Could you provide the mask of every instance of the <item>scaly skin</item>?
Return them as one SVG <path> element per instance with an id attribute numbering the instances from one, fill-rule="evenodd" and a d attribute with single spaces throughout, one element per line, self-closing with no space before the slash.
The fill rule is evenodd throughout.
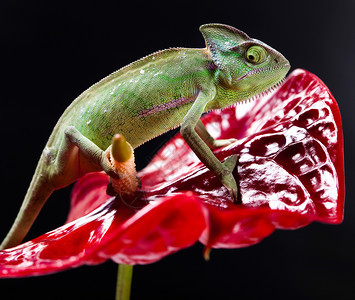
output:
<path id="1" fill-rule="evenodd" d="M 211 60 L 208 52 L 204 49 L 190 49 L 176 48 L 154 53 L 117 71 L 90 88 L 79 96 L 65 112 L 57 126 L 58 134 L 52 136 L 47 146 L 57 148 L 60 143 L 60 138 L 67 126 L 72 125 L 82 134 L 91 140 L 99 147 L 104 150 L 109 146 L 113 135 L 118 132 L 125 136 L 127 140 L 134 148 L 155 137 L 179 125 L 197 96 L 198 85 L 208 86 L 211 82 L 210 72 L 207 67 Z M 179 98 L 188 104 L 172 107 L 179 104 Z"/>
<path id="2" fill-rule="evenodd" d="M 230 26 L 218 24 L 209 24 L 199 27 L 208 46 L 204 49 L 175 48 L 154 53 L 135 62 L 110 75 L 91 87 L 79 96 L 66 110 L 55 127 L 44 150 L 25 198 L 14 224 L 1 246 L 5 248 L 17 245 L 24 238 L 43 205 L 53 191 L 71 184 L 87 172 L 104 171 L 112 177 L 118 176 L 107 160 L 107 150 L 114 134 L 121 133 L 134 148 L 147 141 L 181 124 L 181 135 L 200 159 L 216 176 L 237 200 L 237 185 L 232 173 L 237 161 L 234 155 L 221 164 L 210 149 L 231 144 L 235 139 L 217 141 L 212 138 L 199 120 L 202 113 L 212 109 L 222 108 L 253 97 L 272 88 L 284 78 L 290 67 L 288 61 L 279 53 L 262 42 L 250 38 L 244 33 Z"/>

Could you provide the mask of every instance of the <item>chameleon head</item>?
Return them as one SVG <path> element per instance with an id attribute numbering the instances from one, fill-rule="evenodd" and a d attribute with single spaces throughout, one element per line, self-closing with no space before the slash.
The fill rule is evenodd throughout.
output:
<path id="1" fill-rule="evenodd" d="M 206 42 L 207 48 L 210 52 L 213 61 L 217 68 L 216 76 L 221 83 L 231 89 L 239 91 L 244 99 L 250 98 L 262 92 L 269 90 L 283 80 L 290 68 L 289 62 L 282 54 L 260 41 L 251 38 L 243 32 L 227 25 L 217 24 L 207 24 L 201 26 L 200 30 L 203 35 Z"/>

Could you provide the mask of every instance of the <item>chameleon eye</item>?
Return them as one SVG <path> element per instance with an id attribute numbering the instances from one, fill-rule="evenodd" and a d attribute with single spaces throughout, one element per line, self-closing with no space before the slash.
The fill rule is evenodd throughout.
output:
<path id="1" fill-rule="evenodd" d="M 250 63 L 255 64 L 259 64 L 265 61 L 267 54 L 266 50 L 262 47 L 260 46 L 254 45 L 250 47 L 249 47 L 246 52 L 246 58 Z"/>

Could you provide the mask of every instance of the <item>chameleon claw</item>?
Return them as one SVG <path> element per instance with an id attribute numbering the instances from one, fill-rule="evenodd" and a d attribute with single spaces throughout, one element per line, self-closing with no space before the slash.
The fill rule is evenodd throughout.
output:
<path id="1" fill-rule="evenodd" d="M 227 189 L 229 193 L 233 200 L 233 203 L 236 204 L 237 204 L 238 200 L 238 188 L 234 178 L 232 174 L 228 175 L 230 176 L 226 176 L 223 180 L 221 180 L 223 184 Z"/>
<path id="2" fill-rule="evenodd" d="M 237 204 L 238 200 L 238 189 L 230 189 L 229 192 L 231 196 L 233 199 L 233 203 L 236 204 Z"/>
<path id="3" fill-rule="evenodd" d="M 227 169 L 228 173 L 228 174 L 224 176 L 221 180 L 222 184 L 226 187 L 229 193 L 233 199 L 233 202 L 236 204 L 238 200 L 238 189 L 237 184 L 233 175 L 233 171 L 237 164 L 239 159 L 239 155 L 234 155 L 230 156 L 225 160 L 223 164 L 226 169 Z"/>

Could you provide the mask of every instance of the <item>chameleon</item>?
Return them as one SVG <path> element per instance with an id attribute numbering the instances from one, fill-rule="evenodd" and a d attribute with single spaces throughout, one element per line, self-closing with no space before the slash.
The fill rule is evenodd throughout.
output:
<path id="1" fill-rule="evenodd" d="M 236 181 L 232 173 L 237 163 L 237 156 L 233 155 L 220 162 L 213 153 L 213 149 L 234 143 L 236 139 L 216 140 L 209 134 L 200 119 L 202 114 L 211 110 L 220 109 L 248 100 L 271 90 L 282 82 L 290 68 L 288 60 L 280 53 L 264 43 L 229 25 L 212 23 L 203 25 L 199 28 L 205 41 L 205 48 L 171 48 L 153 53 L 128 65 L 109 75 L 80 94 L 68 107 L 57 122 L 41 155 L 31 182 L 14 223 L 1 245 L 0 250 L 18 245 L 25 237 L 46 201 L 55 190 L 68 186 L 86 173 L 103 171 L 113 178 L 118 176 L 108 161 L 107 152 L 114 134 L 121 133 L 134 149 L 151 139 L 179 126 L 182 137 L 201 161 L 227 189 L 236 202 L 238 189 Z"/>

